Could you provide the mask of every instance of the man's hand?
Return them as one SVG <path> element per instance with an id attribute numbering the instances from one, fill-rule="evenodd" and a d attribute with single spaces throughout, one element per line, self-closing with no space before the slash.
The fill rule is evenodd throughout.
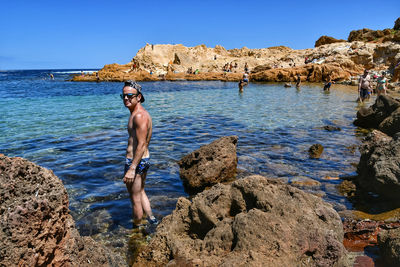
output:
<path id="1" fill-rule="evenodd" d="M 129 169 L 126 173 L 123 179 L 123 180 L 125 184 L 128 183 L 133 183 L 134 180 L 136 175 L 136 166 L 134 169 L 132 168 Z"/>

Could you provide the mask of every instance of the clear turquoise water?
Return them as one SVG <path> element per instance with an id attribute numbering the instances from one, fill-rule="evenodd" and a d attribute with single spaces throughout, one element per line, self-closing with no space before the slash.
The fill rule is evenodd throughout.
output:
<path id="1" fill-rule="evenodd" d="M 179 168 L 176 162 L 184 155 L 220 137 L 228 135 L 238 135 L 238 168 L 242 171 L 289 180 L 307 177 L 321 182 L 321 186 L 309 190 L 322 196 L 338 209 L 351 208 L 351 204 L 339 195 L 335 187 L 337 180 L 324 180 L 325 176 L 336 176 L 350 174 L 356 170 L 351 164 L 358 162 L 359 154 L 351 152 L 346 146 L 359 144 L 361 139 L 352 123 L 357 109 L 355 89 L 334 85 L 330 93 L 323 93 L 321 85 L 304 85 L 299 91 L 295 88 L 284 88 L 282 84 L 251 83 L 240 95 L 236 83 L 224 82 L 143 82 L 142 87 L 146 98 L 145 107 L 153 117 L 154 130 L 150 149 L 152 166 L 149 170 L 146 187 L 155 214 L 159 219 L 173 211 L 178 197 L 186 195 L 179 177 Z M 13 72 L 0 72 L 0 152 L 10 156 L 21 156 L 52 170 L 65 184 L 69 193 L 72 213 L 83 234 L 89 234 L 84 225 L 97 223 L 95 214 L 105 211 L 108 216 L 108 231 L 118 226 L 129 227 L 131 216 L 129 199 L 122 178 L 127 137 L 126 126 L 129 113 L 119 97 L 123 83 L 74 83 L 66 81 L 71 73 L 64 71 L 53 71 L 56 80 L 48 80 L 48 71 L 17 71 Z M 307 150 L 314 143 L 320 143 L 325 147 L 321 160 L 309 160 Z M 319 128 L 325 125 L 341 126 L 341 131 L 329 132 Z"/>

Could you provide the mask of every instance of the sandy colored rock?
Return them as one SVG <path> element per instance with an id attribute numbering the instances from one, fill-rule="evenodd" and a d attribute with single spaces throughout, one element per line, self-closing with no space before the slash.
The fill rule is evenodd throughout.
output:
<path id="1" fill-rule="evenodd" d="M 229 185 L 219 184 L 198 194 L 190 201 L 184 198 L 179 199 L 176 208 L 171 215 L 165 217 L 157 229 L 157 233 L 137 259 L 135 265 L 141 266 L 209 266 L 339 266 L 340 261 L 345 252 L 342 242 L 343 234 L 342 224 L 339 216 L 330 205 L 324 202 L 318 197 L 312 195 L 278 181 L 259 176 L 251 176 L 236 181 Z"/>
<path id="2" fill-rule="evenodd" d="M 326 44 L 312 49 L 294 50 L 287 47 L 275 47 L 256 49 L 243 48 L 227 50 L 220 46 L 209 48 L 203 45 L 194 47 L 186 47 L 182 45 L 147 45 L 138 51 L 133 61 L 124 65 L 114 64 L 107 65 L 98 72 L 98 80 L 95 74 L 82 76 L 78 75 L 73 78 L 74 81 L 121 81 L 132 79 L 139 81 L 179 80 L 209 80 L 238 81 L 242 78 L 246 62 L 251 72 L 249 81 L 294 81 L 295 75 L 300 73 L 302 81 L 318 82 L 326 81 L 327 76 L 331 74 L 333 81 L 349 81 L 352 76 L 360 75 L 365 68 L 393 69 L 400 59 L 400 45 L 392 42 L 378 43 L 368 43 L 356 41 Z M 228 63 L 237 64 L 237 68 L 233 68 L 231 72 L 223 72 L 223 66 Z M 199 71 L 199 74 L 187 74 L 189 68 Z M 133 62 L 141 67 L 132 71 Z M 305 65 L 305 58 L 309 59 L 311 63 Z"/>
<path id="3" fill-rule="evenodd" d="M 338 39 L 328 36 L 321 36 L 315 43 L 315 47 L 318 47 L 322 45 L 341 42 L 345 42 L 347 41 L 342 39 Z"/>
<path id="4" fill-rule="evenodd" d="M 349 34 L 348 41 L 335 39 L 334 37 L 322 36 L 316 41 L 315 48 L 296 50 L 283 46 L 255 49 L 250 49 L 246 47 L 232 49 L 228 50 L 218 44 L 213 48 L 205 46 L 204 44 L 193 47 L 186 47 L 181 44 L 147 44 L 141 48 L 129 63 L 123 65 L 115 64 L 106 65 L 96 74 L 74 76 L 72 81 L 124 81 L 130 79 L 141 81 L 176 80 L 209 80 L 238 81 L 242 78 L 246 63 L 251 73 L 250 80 L 263 81 L 287 82 L 292 81 L 298 72 L 301 76 L 302 81 L 318 82 L 325 81 L 327 76 L 331 75 L 333 81 L 352 83 L 350 78 L 362 74 L 364 69 L 387 70 L 394 75 L 393 81 L 398 81 L 400 74 L 396 73 L 395 66 L 400 60 L 400 31 L 396 30 L 399 23 L 397 18 L 394 29 L 375 30 L 365 29 L 353 31 Z M 224 66 L 231 63 L 233 67 L 229 72 L 225 73 Z M 197 74 L 192 74 L 197 70 Z"/>
<path id="5" fill-rule="evenodd" d="M 61 181 L 55 176 L 53 172 L 21 158 L 10 158 L 0 154 L 0 266 L 125 266 L 126 262 L 119 255 L 115 254 L 89 237 L 81 237 L 69 212 L 68 203 L 68 195 Z"/>

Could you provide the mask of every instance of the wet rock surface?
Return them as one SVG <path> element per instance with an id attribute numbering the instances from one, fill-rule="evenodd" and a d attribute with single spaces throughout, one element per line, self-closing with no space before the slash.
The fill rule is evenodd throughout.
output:
<path id="1" fill-rule="evenodd" d="M 139 266 L 159 266 L 163 265 L 176 266 L 290 266 L 298 265 L 313 266 L 333 266 L 340 262 L 345 253 L 342 242 L 343 234 L 342 224 L 339 216 L 330 205 L 324 202 L 318 197 L 312 195 L 278 181 L 259 176 L 251 176 L 236 181 L 229 185 L 219 184 L 198 194 L 190 201 L 184 198 L 179 199 L 176 208 L 172 214 L 164 218 L 158 228 L 155 236 L 150 243 L 139 255 L 135 264 Z"/>
<path id="2" fill-rule="evenodd" d="M 178 163 L 180 167 L 180 176 L 183 182 L 185 189 L 190 195 L 201 191 L 208 187 L 218 183 L 231 180 L 235 178 L 238 158 L 237 157 L 236 149 L 238 140 L 238 136 L 229 136 L 218 139 L 207 145 L 202 146 L 201 148 L 183 157 Z"/>
<path id="3" fill-rule="evenodd" d="M 75 227 L 74 221 L 69 213 L 67 193 L 61 181 L 55 176 L 53 172 L 21 158 L 10 158 L 0 153 L 0 265 L 5 266 L 107 266 L 125 266 L 126 262 L 121 256 L 112 252 L 89 237 L 81 237 Z"/>
<path id="4" fill-rule="evenodd" d="M 369 254 L 375 254 L 374 259 L 366 255 L 360 256 L 354 261 L 354 266 L 360 266 L 358 264 L 367 264 L 362 266 L 375 266 L 375 262 L 379 266 L 399 266 L 400 260 L 399 254 L 400 242 L 400 222 L 395 222 L 391 223 L 380 221 L 368 220 L 350 220 L 346 219 L 343 221 L 344 235 L 344 239 L 343 244 L 349 252 L 356 252 L 369 251 Z"/>
<path id="5" fill-rule="evenodd" d="M 309 157 L 313 159 L 317 159 L 320 158 L 321 155 L 323 151 L 323 146 L 320 144 L 314 144 L 309 148 L 308 153 L 309 151 Z"/>
<path id="6" fill-rule="evenodd" d="M 387 266 L 392 267 L 396 266 L 400 266 L 400 228 L 395 228 L 397 229 L 394 229 L 383 231 L 378 235 L 378 243 L 380 248 L 380 252 L 382 256 L 382 259 L 386 267 Z"/>

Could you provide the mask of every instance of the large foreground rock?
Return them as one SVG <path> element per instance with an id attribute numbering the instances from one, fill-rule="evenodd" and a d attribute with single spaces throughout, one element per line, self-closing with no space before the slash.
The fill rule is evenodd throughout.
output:
<path id="1" fill-rule="evenodd" d="M 183 182 L 185 189 L 188 193 L 196 193 L 202 191 L 207 187 L 215 184 L 233 179 L 236 174 L 237 162 L 238 160 L 236 150 L 238 140 L 238 136 L 230 136 L 226 137 L 223 137 L 214 141 L 210 144 L 202 146 L 201 148 L 183 157 L 178 163 L 180 167 L 180 176 Z"/>
<path id="2" fill-rule="evenodd" d="M 345 252 L 342 242 L 343 236 L 342 224 L 339 216 L 330 205 L 324 202 L 319 198 L 278 181 L 259 176 L 251 176 L 236 181 L 229 185 L 218 184 L 194 197 L 192 202 L 184 198 L 179 198 L 175 211 L 170 215 L 165 217 L 157 229 L 157 233 L 146 248 L 139 254 L 135 266 L 208 266 L 337 266 Z"/>
<path id="3" fill-rule="evenodd" d="M 378 236 L 378 245 L 379 243 L 381 257 L 385 264 L 385 266 L 391 267 L 400 266 L 400 228 L 395 229 L 381 232 Z"/>
<path id="4" fill-rule="evenodd" d="M 363 144 L 360 148 L 361 155 L 359 163 L 357 168 L 358 176 L 356 179 L 357 184 L 364 190 L 377 193 L 384 197 L 400 201 L 400 133 L 395 134 L 393 138 L 379 131 L 375 130 L 366 137 Z"/>
<path id="5" fill-rule="evenodd" d="M 81 237 L 75 227 L 74 221 L 69 213 L 67 193 L 61 181 L 50 171 L 21 158 L 10 158 L 0 154 L 0 266 L 126 266 L 125 262 L 120 256 L 113 253 L 89 237 Z"/>

